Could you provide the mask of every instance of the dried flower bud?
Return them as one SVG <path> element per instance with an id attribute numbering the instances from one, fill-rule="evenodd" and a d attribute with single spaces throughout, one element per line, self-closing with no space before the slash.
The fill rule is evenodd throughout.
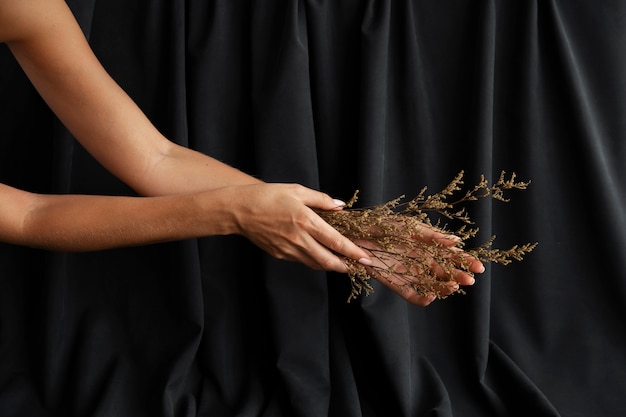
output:
<path id="1" fill-rule="evenodd" d="M 469 225 L 474 224 L 465 208 L 458 208 L 461 204 L 488 197 L 505 202 L 510 201 L 503 195 L 506 190 L 516 189 L 525 190 L 530 182 L 515 181 L 515 172 L 507 180 L 504 170 L 496 183 L 490 185 L 483 175 L 475 186 L 464 193 L 461 198 L 453 199 L 462 191 L 464 171 L 461 171 L 449 184 L 436 194 L 426 195 L 427 187 L 423 188 L 414 199 L 403 202 L 404 195 L 383 204 L 366 208 L 354 208 L 358 194 L 357 190 L 342 210 L 320 211 L 320 216 L 343 235 L 370 252 L 375 264 L 371 266 L 365 266 L 348 258 L 343 258 L 350 269 L 348 274 L 351 284 L 350 301 L 362 294 L 368 295 L 374 291 L 368 280 L 373 277 L 387 284 L 398 287 L 400 291 L 413 290 L 422 295 L 434 294 L 439 298 L 445 298 L 451 294 L 464 292 L 456 285 L 451 288 L 445 284 L 450 283 L 458 270 L 471 274 L 470 267 L 472 257 L 484 263 L 493 262 L 506 266 L 514 260 L 519 261 L 536 247 L 537 243 L 517 245 L 505 250 L 493 248 L 494 236 L 480 246 L 470 249 L 465 248 L 467 240 L 476 236 L 480 228 Z M 437 214 L 439 218 L 461 222 L 461 226 L 455 231 L 450 231 L 447 225 L 442 227 L 439 220 L 433 222 L 428 213 Z"/>

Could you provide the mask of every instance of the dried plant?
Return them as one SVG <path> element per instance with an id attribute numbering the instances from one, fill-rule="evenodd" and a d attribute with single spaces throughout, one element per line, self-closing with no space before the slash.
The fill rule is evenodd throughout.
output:
<path id="1" fill-rule="evenodd" d="M 349 268 L 349 276 L 351 283 L 350 301 L 362 294 L 368 295 L 374 291 L 369 281 L 372 274 L 391 285 L 399 287 L 401 291 L 411 288 L 422 295 L 434 294 L 439 298 L 444 298 L 451 294 L 464 291 L 459 288 L 445 292 L 441 291 L 442 281 L 451 280 L 455 271 L 460 270 L 470 274 L 469 267 L 471 262 L 468 255 L 485 263 L 494 262 L 506 266 L 514 260 L 522 260 L 525 255 L 534 249 L 537 243 L 517 245 L 505 250 L 492 247 L 495 235 L 479 246 L 469 249 L 465 248 L 467 241 L 476 236 L 479 229 L 470 218 L 463 204 L 487 197 L 506 202 L 505 191 L 513 189 L 525 190 L 530 182 L 516 181 L 516 174 L 512 173 L 507 179 L 503 171 L 497 182 L 490 185 L 482 174 L 477 184 L 463 193 L 462 189 L 464 172 L 460 172 L 444 189 L 434 195 L 426 195 L 427 187 L 423 188 L 416 197 L 406 202 L 403 196 L 380 205 L 364 208 L 353 208 L 357 200 L 358 190 L 343 210 L 319 212 L 322 218 L 344 235 L 370 252 L 377 266 L 366 267 L 348 258 L 344 259 Z M 444 233 L 446 242 L 426 238 L 433 231 Z M 456 230 L 450 230 L 450 223 L 461 223 Z"/>

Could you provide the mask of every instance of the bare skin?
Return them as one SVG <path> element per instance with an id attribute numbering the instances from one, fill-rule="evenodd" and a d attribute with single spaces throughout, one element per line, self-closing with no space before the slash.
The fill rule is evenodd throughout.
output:
<path id="1" fill-rule="evenodd" d="M 85 251 L 214 235 L 241 234 L 276 258 L 300 262 L 312 268 L 346 273 L 346 267 L 337 254 L 358 260 L 367 266 L 372 262 L 368 253 L 343 236 L 319 218 L 312 209 L 339 210 L 342 203 L 323 193 L 295 184 L 268 184 L 208 156 L 174 144 L 157 130 L 133 101 L 108 74 L 94 55 L 74 17 L 63 0 L 0 0 L 0 42 L 6 43 L 33 84 L 49 106 L 83 146 L 108 170 L 130 186 L 143 197 L 130 197 L 34 194 L 0 183 L 0 241 L 54 250 Z M 471 277 L 461 275 L 456 279 L 459 285 L 469 285 Z M 420 305 L 427 305 L 427 297 L 408 300 Z"/>
<path id="2" fill-rule="evenodd" d="M 376 279 L 410 303 L 425 307 L 437 299 L 437 293 L 442 296 L 450 295 L 458 290 L 462 286 L 474 285 L 475 280 L 472 273 L 484 273 L 484 267 L 481 262 L 455 247 L 459 239 L 452 235 L 443 234 L 435 229 L 424 225 L 419 236 L 414 238 L 444 248 L 452 248 L 456 265 L 464 264 L 471 273 L 458 269 L 447 272 L 431 258 L 430 270 L 434 272 L 437 279 L 437 284 L 434 288 L 438 293 L 432 292 L 424 295 L 405 283 L 412 281 L 410 275 L 403 274 L 406 270 L 404 265 L 398 262 L 396 257 L 372 256 L 372 266 L 366 266 L 369 275 Z M 397 247 L 398 252 L 402 252 L 414 258 L 428 258 L 424 253 L 416 253 Z M 367 249 L 380 250 L 372 241 L 356 241 L 359 245 Z M 387 273 L 383 274 L 379 273 L 381 269 L 394 271 L 392 274 Z"/>

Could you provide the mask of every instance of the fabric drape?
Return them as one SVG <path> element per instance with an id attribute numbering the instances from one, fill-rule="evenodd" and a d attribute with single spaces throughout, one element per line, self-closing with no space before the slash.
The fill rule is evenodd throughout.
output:
<path id="1" fill-rule="evenodd" d="M 435 193 L 463 169 L 469 185 L 483 175 L 495 181 L 502 170 L 532 182 L 527 191 L 510 193 L 511 202 L 482 201 L 468 207 L 480 230 L 478 241 L 495 234 L 497 247 L 536 241 L 540 244 L 524 261 L 504 267 L 490 264 L 466 295 L 456 295 L 425 308 L 410 305 L 378 284 L 374 294 L 346 303 L 349 287 L 347 277 L 273 259 L 239 236 L 215 237 L 82 254 L 49 252 L 0 244 L 0 416 L 349 417 L 620 416 L 626 414 L 626 188 L 626 3 L 620 1 L 502 0 L 341 0 L 67 0 L 106 69 L 169 139 L 217 158 L 267 181 L 297 182 L 347 200 L 358 189 L 362 206 L 417 194 L 424 185 Z M 5 46 L 0 51 L 0 182 L 36 192 L 127 195 L 133 192 L 89 157 L 45 106 Z"/>

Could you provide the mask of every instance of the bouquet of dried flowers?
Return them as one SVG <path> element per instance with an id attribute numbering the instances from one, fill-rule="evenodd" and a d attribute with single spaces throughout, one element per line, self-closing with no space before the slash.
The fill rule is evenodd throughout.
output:
<path id="1" fill-rule="evenodd" d="M 525 190 L 530 182 L 516 181 L 516 174 L 512 173 L 507 179 L 504 170 L 496 183 L 490 184 L 482 174 L 477 184 L 463 193 L 463 170 L 443 190 L 432 195 L 427 195 L 425 186 L 414 199 L 406 201 L 403 196 L 376 206 L 364 208 L 355 208 L 358 190 L 343 210 L 319 212 L 320 216 L 342 234 L 370 252 L 378 266 L 364 266 L 353 260 L 345 258 L 351 283 L 350 301 L 362 294 L 368 295 L 374 291 L 369 281 L 372 275 L 388 284 L 399 287 L 401 291 L 411 288 L 421 295 L 434 294 L 440 299 L 454 293 L 464 293 L 458 286 L 451 291 L 441 292 L 441 276 L 453 277 L 459 269 L 468 273 L 472 257 L 484 263 L 493 262 L 506 266 L 514 260 L 520 260 L 535 248 L 538 243 L 528 243 L 505 249 L 492 248 L 495 235 L 479 246 L 469 249 L 465 247 L 467 240 L 476 236 L 479 229 L 470 218 L 466 209 L 460 206 L 465 203 L 487 197 L 506 202 L 505 191 L 513 189 Z M 439 240 L 420 239 L 427 232 L 442 232 L 450 241 L 444 244 Z M 457 230 L 450 230 L 449 222 L 461 222 Z"/>

